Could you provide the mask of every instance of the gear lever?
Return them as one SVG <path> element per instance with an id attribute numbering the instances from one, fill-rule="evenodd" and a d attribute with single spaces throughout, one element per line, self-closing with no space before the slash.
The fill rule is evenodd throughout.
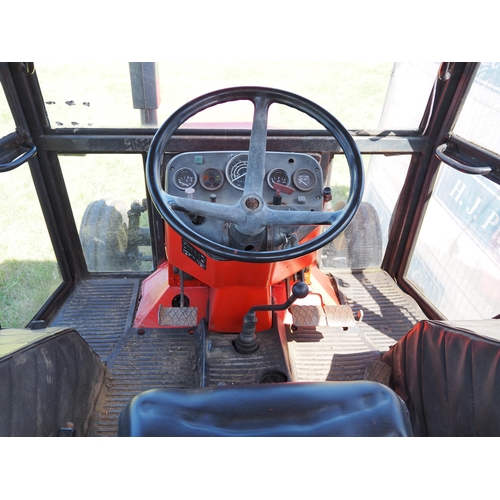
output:
<path id="1" fill-rule="evenodd" d="M 304 281 L 298 281 L 293 285 L 291 295 L 285 303 L 274 305 L 264 305 L 252 307 L 244 317 L 242 330 L 239 334 L 238 338 L 234 341 L 235 350 L 239 353 L 244 354 L 250 354 L 255 352 L 258 350 L 259 346 L 255 333 L 256 324 L 257 322 L 256 311 L 275 311 L 284 310 L 291 306 L 298 298 L 303 298 L 307 296 L 309 292 L 309 287 Z"/>

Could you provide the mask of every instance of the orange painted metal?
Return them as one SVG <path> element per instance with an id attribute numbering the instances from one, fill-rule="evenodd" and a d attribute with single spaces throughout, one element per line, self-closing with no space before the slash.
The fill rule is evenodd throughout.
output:
<path id="1" fill-rule="evenodd" d="M 180 293 L 180 279 L 174 268 L 180 269 L 191 278 L 184 281 L 184 293 L 189 298 L 190 306 L 198 307 L 198 319 L 207 318 L 209 330 L 224 333 L 240 332 L 244 316 L 252 306 L 284 302 L 287 298 L 283 291 L 285 286 L 278 286 L 274 292 L 272 288 L 302 270 L 315 265 L 316 253 L 290 260 L 273 263 L 246 263 L 234 261 L 221 261 L 211 257 L 194 245 L 183 243 L 182 237 L 166 225 L 166 243 L 168 263 L 163 265 L 143 282 L 141 300 L 134 323 L 134 327 L 158 327 L 158 309 L 160 304 L 165 307 L 171 307 L 173 298 Z M 257 331 L 268 330 L 272 325 L 272 313 L 260 311 L 257 315 Z M 318 232 L 314 231 L 308 238 L 316 236 Z"/>
<path id="2" fill-rule="evenodd" d="M 180 280 L 178 274 L 174 273 L 172 265 L 168 261 L 159 267 L 153 274 L 143 281 L 140 302 L 135 318 L 134 323 L 134 328 L 159 328 L 159 306 L 172 307 L 172 302 L 175 297 L 180 294 Z M 197 318 L 198 322 L 207 317 L 208 313 L 207 307 L 209 295 L 209 287 L 197 281 L 189 280 L 185 280 L 184 293 L 189 297 L 190 307 L 197 307 L 198 311 Z"/>

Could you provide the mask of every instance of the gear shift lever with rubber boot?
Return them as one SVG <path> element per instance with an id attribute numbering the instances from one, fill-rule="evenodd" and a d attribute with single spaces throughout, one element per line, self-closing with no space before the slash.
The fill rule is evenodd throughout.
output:
<path id="1" fill-rule="evenodd" d="M 234 341 L 235 350 L 239 353 L 244 354 L 251 354 L 257 351 L 259 346 L 255 333 L 255 329 L 257 321 L 256 312 L 259 311 L 276 311 L 285 310 L 289 307 L 299 298 L 305 298 L 309 292 L 309 287 L 304 281 L 298 281 L 293 285 L 291 295 L 285 303 L 274 305 L 264 305 L 252 307 L 244 317 L 242 330 L 239 334 L 238 338 Z"/>

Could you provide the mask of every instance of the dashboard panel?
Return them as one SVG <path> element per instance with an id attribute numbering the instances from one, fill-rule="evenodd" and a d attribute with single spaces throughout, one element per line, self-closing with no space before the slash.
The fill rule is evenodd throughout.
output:
<path id="1" fill-rule="evenodd" d="M 165 183 L 166 192 L 176 196 L 192 198 L 231 206 L 236 204 L 243 195 L 247 170 L 248 152 L 240 151 L 213 151 L 211 152 L 194 152 L 182 153 L 171 159 L 166 168 Z M 282 152 L 266 152 L 262 195 L 269 208 L 279 210 L 323 210 L 323 175 L 321 167 L 315 158 L 307 154 Z M 186 222 L 193 224 L 195 230 L 203 235 L 227 245 L 227 224 L 222 221 L 199 217 L 181 212 L 176 214 Z M 311 231 L 311 227 L 300 228 L 299 238 Z"/>
<path id="2" fill-rule="evenodd" d="M 191 188 L 195 189 L 194 199 L 209 200 L 211 194 L 217 194 L 217 199 L 226 204 L 234 203 L 241 197 L 245 182 L 248 158 L 248 152 L 214 152 L 182 153 L 173 158 L 167 165 L 166 188 L 169 193 L 182 196 L 186 189 Z M 322 198 L 322 171 L 318 162 L 311 155 L 296 153 L 266 152 L 266 171 L 263 194 L 266 201 L 272 202 L 275 191 L 272 186 L 276 182 L 291 188 L 295 191 L 289 195 L 282 194 L 284 204 L 300 206 L 301 209 L 321 209 L 318 203 Z"/>

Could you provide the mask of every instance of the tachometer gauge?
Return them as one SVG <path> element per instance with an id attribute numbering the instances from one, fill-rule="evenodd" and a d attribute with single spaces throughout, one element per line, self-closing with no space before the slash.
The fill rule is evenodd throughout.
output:
<path id="1" fill-rule="evenodd" d="M 201 174 L 200 179 L 200 183 L 205 190 L 214 191 L 220 188 L 224 183 L 224 175 L 222 171 L 216 168 L 208 168 Z"/>
<path id="2" fill-rule="evenodd" d="M 269 172 L 267 177 L 267 181 L 270 187 L 273 188 L 274 183 L 278 183 L 285 186 L 288 186 L 290 182 L 290 177 L 288 173 L 284 169 L 280 168 L 276 168 Z"/>
<path id="3" fill-rule="evenodd" d="M 247 168 L 248 160 L 248 153 L 242 153 L 234 156 L 228 163 L 226 167 L 226 176 L 230 184 L 234 187 L 239 190 L 243 190 L 245 184 Z"/>
<path id="4" fill-rule="evenodd" d="M 302 168 L 298 170 L 293 174 L 293 181 L 298 190 L 305 191 L 311 191 L 316 185 L 317 181 L 316 176 L 312 170 L 306 168 Z"/>
<path id="5" fill-rule="evenodd" d="M 176 187 L 181 190 L 186 190 L 187 188 L 191 188 L 196 184 L 197 180 L 197 175 L 191 168 L 184 167 L 176 171 L 173 176 L 173 182 Z"/>

